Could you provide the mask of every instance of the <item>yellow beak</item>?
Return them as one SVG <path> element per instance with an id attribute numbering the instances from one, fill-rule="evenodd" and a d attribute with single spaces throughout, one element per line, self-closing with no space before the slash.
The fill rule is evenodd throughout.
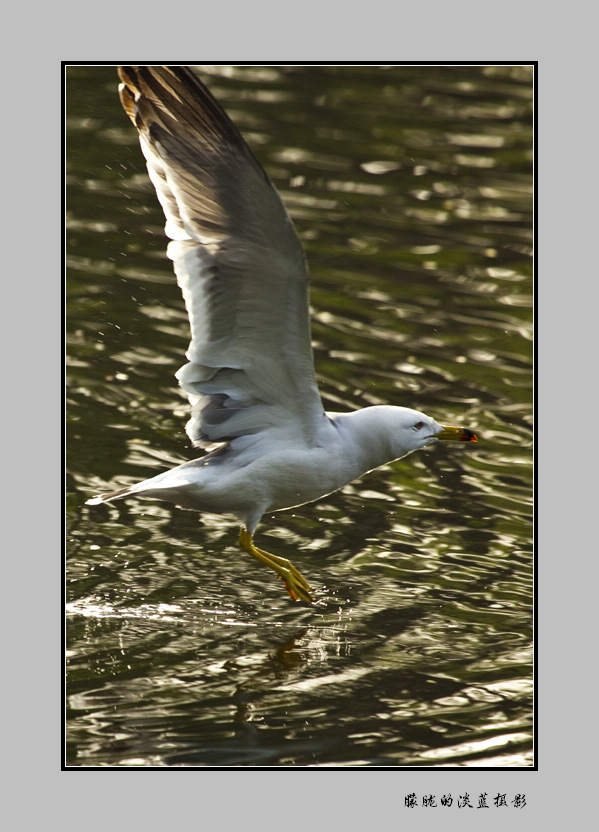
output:
<path id="1" fill-rule="evenodd" d="M 470 430 L 462 427 L 446 426 L 442 426 L 442 431 L 436 434 L 436 439 L 441 440 L 466 441 L 477 442 L 477 436 Z"/>

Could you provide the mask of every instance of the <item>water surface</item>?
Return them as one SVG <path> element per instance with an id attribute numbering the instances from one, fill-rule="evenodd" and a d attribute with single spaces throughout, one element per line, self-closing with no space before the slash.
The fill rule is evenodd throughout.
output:
<path id="1" fill-rule="evenodd" d="M 67 355 L 68 457 L 67 532 L 67 760 L 71 766 L 467 766 L 527 767 L 531 765 L 532 528 L 531 524 L 532 310 L 531 221 L 531 70 L 520 66 L 205 67 L 202 76 L 231 114 L 284 197 L 308 254 L 312 276 L 313 334 L 318 379 L 326 408 L 338 411 L 381 402 L 417 407 L 443 423 L 465 425 L 480 434 L 479 444 L 440 444 L 378 470 L 318 503 L 265 517 L 258 531 L 259 544 L 294 561 L 317 592 L 316 606 L 292 604 L 275 577 L 236 547 L 236 522 L 144 500 L 93 509 L 83 504 L 90 495 L 142 479 L 195 455 L 183 431 L 188 409 L 172 375 L 183 362 L 189 333 L 184 308 L 165 252 L 164 219 L 148 180 L 135 132 L 119 106 L 115 67 L 78 67 L 67 69 Z"/>

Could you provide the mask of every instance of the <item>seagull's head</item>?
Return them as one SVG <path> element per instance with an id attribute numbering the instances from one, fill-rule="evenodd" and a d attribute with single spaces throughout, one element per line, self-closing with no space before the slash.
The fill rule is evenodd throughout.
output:
<path id="1" fill-rule="evenodd" d="M 426 414 L 409 408 L 393 407 L 392 411 L 393 427 L 393 443 L 401 457 L 438 440 L 447 441 L 459 441 L 476 442 L 478 437 L 468 428 L 442 425 Z"/>

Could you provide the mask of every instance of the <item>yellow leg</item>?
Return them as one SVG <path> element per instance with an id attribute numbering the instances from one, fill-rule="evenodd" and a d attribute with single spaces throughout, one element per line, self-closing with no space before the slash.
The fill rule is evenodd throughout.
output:
<path id="1" fill-rule="evenodd" d="M 314 602 L 311 590 L 306 580 L 290 561 L 267 552 L 256 547 L 253 542 L 253 536 L 243 527 L 240 532 L 239 543 L 244 550 L 275 571 L 283 581 L 287 592 L 294 601 L 301 600 L 308 602 Z"/>

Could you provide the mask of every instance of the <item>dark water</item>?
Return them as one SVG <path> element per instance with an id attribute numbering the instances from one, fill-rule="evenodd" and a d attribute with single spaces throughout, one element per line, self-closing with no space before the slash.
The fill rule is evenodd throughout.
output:
<path id="1" fill-rule="evenodd" d="M 293 560 L 316 590 L 318 605 L 293 605 L 275 578 L 236 547 L 236 523 L 145 501 L 91 509 L 83 504 L 90 495 L 150 476 L 193 455 L 183 430 L 188 413 L 173 376 L 182 363 L 188 337 L 186 315 L 164 251 L 163 217 L 145 172 L 135 132 L 119 107 L 114 67 L 72 67 L 67 70 L 67 266 L 68 367 L 67 624 L 67 763 L 73 766 L 304 766 L 523 767 L 532 766 L 531 278 L 531 71 L 528 67 L 208 67 L 203 76 L 243 131 L 289 206 L 309 256 L 312 275 L 313 332 L 317 371 L 326 408 L 339 410 L 383 402 L 418 407 L 445 424 L 463 424 L 481 435 L 478 445 L 438 445 L 383 468 L 315 504 L 265 518 L 257 533 L 259 544 Z"/>

